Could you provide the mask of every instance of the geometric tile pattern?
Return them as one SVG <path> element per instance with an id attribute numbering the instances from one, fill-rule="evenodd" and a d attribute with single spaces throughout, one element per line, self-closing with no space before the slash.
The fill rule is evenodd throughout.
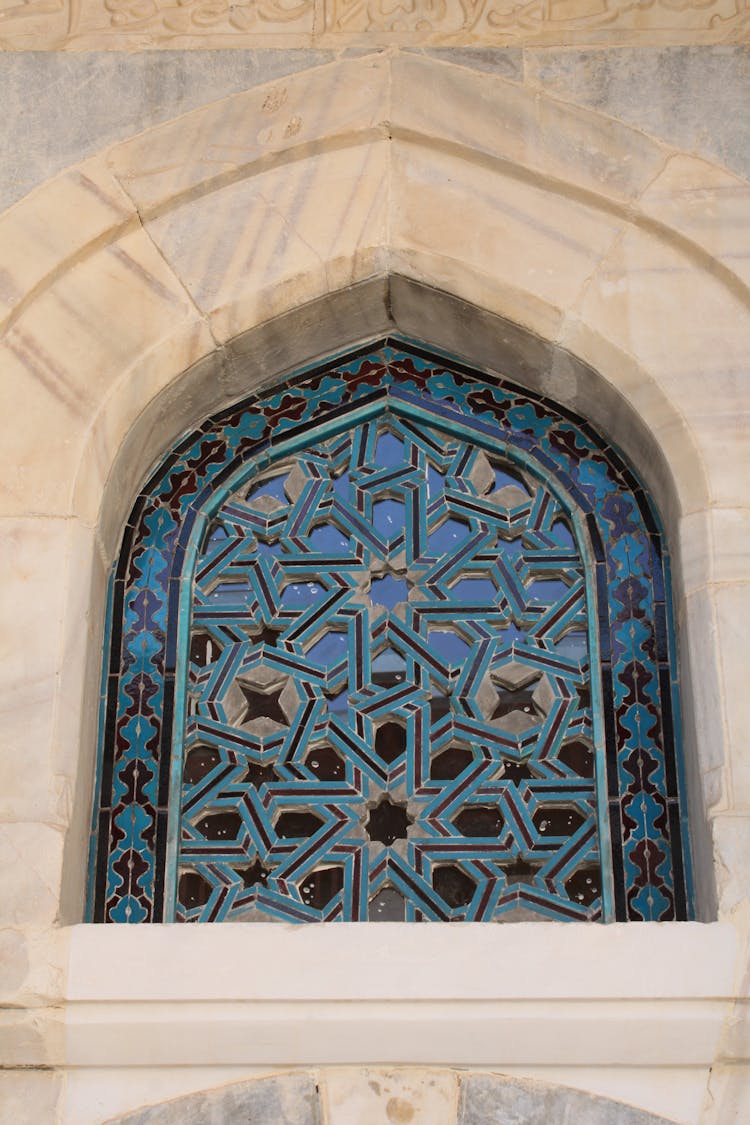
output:
<path id="1" fill-rule="evenodd" d="M 301 374 L 208 420 L 164 460 L 135 503 L 112 582 L 96 816 L 92 844 L 90 917 L 95 921 L 326 920 L 680 919 L 690 916 L 689 873 L 677 741 L 677 695 L 666 551 L 647 497 L 620 457 L 586 423 L 546 399 L 399 340 L 388 340 Z"/>
<path id="2" fill-rule="evenodd" d="M 563 508 L 545 488 L 503 458 L 491 458 L 477 445 L 385 413 L 276 464 L 229 497 L 214 516 L 197 562 L 193 597 L 189 705 L 185 730 L 177 917 L 204 921 L 257 916 L 287 920 L 378 919 L 491 920 L 538 910 L 551 917 L 596 918 L 602 911 L 583 567 Z"/>

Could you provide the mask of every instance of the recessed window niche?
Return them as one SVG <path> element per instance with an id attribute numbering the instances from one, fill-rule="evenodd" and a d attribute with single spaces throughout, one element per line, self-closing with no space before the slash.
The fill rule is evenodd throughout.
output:
<path id="1" fill-rule="evenodd" d="M 135 502 L 112 579 L 89 908 L 93 922 L 680 920 L 691 916 L 684 793 L 681 778 L 676 664 L 666 547 L 654 509 L 630 466 L 586 421 L 540 396 L 399 339 L 387 339 L 306 370 L 206 420 L 165 458 Z"/>

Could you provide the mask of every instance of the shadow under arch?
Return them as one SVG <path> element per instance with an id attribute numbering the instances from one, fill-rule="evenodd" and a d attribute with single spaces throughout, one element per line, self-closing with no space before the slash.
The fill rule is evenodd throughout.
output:
<path id="1" fill-rule="evenodd" d="M 235 339 L 228 349 L 201 362 L 163 393 L 162 399 L 188 394 L 194 423 L 236 398 L 240 380 L 247 395 L 282 379 L 288 372 L 330 354 L 393 332 L 445 349 L 479 370 L 488 370 L 542 395 L 562 388 L 567 406 L 590 419 L 635 461 L 659 507 L 671 514 L 679 511 L 672 476 L 661 450 L 643 422 L 631 409 L 629 416 L 617 391 L 594 371 L 562 349 L 497 316 L 493 316 L 444 293 L 397 276 L 366 283 L 280 317 Z M 141 482 L 153 460 L 175 440 L 165 425 L 154 426 L 154 412 L 161 421 L 169 417 L 164 402 L 157 399 L 144 411 L 119 454 L 105 494 L 103 514 L 112 493 L 114 510 L 126 502 L 130 488 L 122 488 L 122 477 Z M 644 448 L 650 452 L 645 461 L 641 460 Z"/>
<path id="2" fill-rule="evenodd" d="M 252 326 L 171 380 L 155 397 L 144 400 L 107 473 L 98 519 L 101 546 L 110 564 L 134 495 L 170 445 L 209 415 L 282 379 L 295 370 L 392 332 L 452 355 L 476 369 L 499 374 L 582 415 L 617 446 L 637 468 L 652 497 L 672 542 L 678 543 L 678 524 L 685 504 L 675 474 L 662 445 L 643 416 L 617 387 L 616 370 L 606 374 L 579 358 L 569 350 L 510 319 L 468 301 L 455 294 L 394 272 L 332 292 Z M 94 467 L 95 449 L 90 445 L 83 451 L 76 479 L 83 482 Z M 661 416 L 678 427 L 683 419 L 663 394 L 660 403 Z M 657 391 L 647 372 L 641 371 L 632 377 L 652 395 Z M 612 365 L 634 366 L 632 359 L 610 348 Z M 688 455 L 700 464 L 700 452 L 694 444 Z M 701 496 L 709 496 L 707 481 L 700 479 Z M 105 422 L 110 404 L 105 401 L 99 413 Z"/>

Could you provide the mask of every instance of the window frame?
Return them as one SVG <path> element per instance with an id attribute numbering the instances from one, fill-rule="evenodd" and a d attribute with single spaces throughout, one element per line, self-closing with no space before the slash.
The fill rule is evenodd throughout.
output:
<path id="1" fill-rule="evenodd" d="M 310 381 L 334 370 L 346 372 L 347 366 L 355 364 L 379 349 L 393 346 L 422 363 L 456 373 L 459 379 L 467 377 L 474 380 L 481 380 L 491 386 L 500 387 L 506 392 L 540 404 L 543 410 L 555 412 L 561 422 L 568 424 L 572 421 L 589 439 L 594 437 L 601 450 L 606 450 L 610 460 L 614 461 L 617 472 L 630 477 L 640 497 L 645 496 L 633 475 L 616 452 L 594 432 L 592 427 L 571 412 L 544 398 L 501 377 L 491 378 L 449 357 L 425 349 L 398 336 L 368 344 L 364 347 L 298 371 L 279 386 L 265 393 L 260 392 L 244 402 L 220 412 L 182 442 L 165 460 L 144 488 L 126 528 L 121 555 L 113 580 L 108 607 L 108 626 L 107 639 L 111 652 L 105 667 L 104 700 L 106 687 L 110 687 L 110 696 L 103 709 L 102 734 L 103 740 L 112 737 L 112 713 L 117 709 L 112 706 L 112 676 L 116 674 L 116 662 L 114 658 L 118 639 L 112 627 L 118 604 L 118 582 L 122 593 L 124 566 L 135 532 L 138 504 L 154 490 L 196 435 L 210 435 L 212 426 L 218 423 L 231 425 L 231 419 L 239 417 L 241 411 L 257 406 L 262 401 L 269 403 L 280 402 L 288 389 L 300 382 Z M 250 462 L 250 457 L 259 454 L 257 449 L 251 454 L 243 450 L 238 462 L 238 457 L 223 466 L 217 477 L 222 481 L 221 492 L 216 491 L 219 486 L 216 480 L 201 491 L 202 503 L 196 500 L 191 503 L 185 527 L 189 535 L 177 547 L 182 577 L 176 581 L 170 574 L 169 595 L 170 604 L 180 605 L 182 622 L 190 618 L 184 611 L 184 600 L 191 590 L 184 567 L 194 558 L 200 536 L 196 533 L 200 525 L 221 501 L 221 497 L 237 485 L 238 474 L 248 474 L 268 466 L 291 449 L 298 448 L 310 443 L 310 422 L 303 429 L 291 427 L 291 436 L 280 440 L 273 433 L 260 451 L 260 465 Z M 689 850 L 681 836 L 684 829 L 686 802 L 678 752 L 671 765 L 681 811 L 678 817 L 680 842 L 676 846 L 684 845 L 683 860 L 683 872 L 684 894 L 682 902 L 675 905 L 675 913 L 678 918 L 691 917 Z M 382 387 L 369 404 L 358 407 L 349 406 L 345 412 L 333 412 L 333 417 L 315 423 L 316 435 L 327 428 L 331 431 L 348 427 L 363 409 L 373 414 L 382 409 Z M 676 691 L 676 659 L 673 627 L 671 621 L 671 606 L 667 597 L 666 602 L 667 647 L 671 674 L 670 702 L 677 720 Z M 94 833 L 100 828 L 98 858 L 92 846 L 91 871 L 92 886 L 99 890 L 102 884 L 104 825 L 101 814 L 98 819 L 95 814 Z M 171 778 L 169 784 L 173 792 L 180 761 L 179 746 L 181 738 L 181 725 L 178 720 L 173 727 Z M 576 527 L 576 536 L 585 562 L 590 560 L 591 549 L 590 530 L 581 516 Z M 563 496 L 565 505 L 572 515 L 578 508 L 555 476 L 545 476 L 545 485 Z M 161 870 L 156 872 L 156 901 L 161 894 L 163 904 L 168 865 L 161 859 Z M 182 645 L 183 649 L 182 658 L 176 660 L 176 668 L 167 668 L 166 674 L 180 676 L 186 669 L 185 647 L 186 642 L 183 625 Z M 513 458 L 522 462 L 527 457 L 535 475 L 539 476 L 540 468 L 537 461 L 531 462 L 531 453 L 524 454 L 523 449 L 513 448 Z M 587 597 L 591 606 L 596 605 L 591 568 L 586 566 Z M 164 841 L 170 837 L 166 819 L 162 814 L 162 855 L 166 855 Z M 618 919 L 624 916 L 622 897 L 614 912 L 609 908 L 606 916 L 609 921 L 614 914 Z M 102 908 L 90 906 L 90 918 L 97 921 L 104 920 Z M 653 511 L 649 508 L 652 534 L 660 534 Z M 605 770 L 598 769 L 597 782 L 601 789 L 605 784 Z M 169 627 L 173 634 L 179 627 L 173 614 Z M 664 551 L 665 579 L 668 585 L 668 555 Z M 99 770 L 97 790 L 97 803 L 102 784 L 102 769 Z M 598 632 L 591 623 L 590 642 L 597 643 L 595 636 Z M 165 916 L 157 908 L 153 920 L 160 920 Z M 493 433 L 488 433 L 489 440 L 497 437 L 498 429 L 496 424 Z M 598 649 L 591 647 L 592 667 Z M 602 851 L 606 846 L 607 837 L 602 833 Z M 167 809 L 175 810 L 173 801 L 167 801 Z M 185 694 L 176 692 L 173 699 L 177 699 Z M 598 677 L 593 677 L 593 685 L 598 684 Z M 589 551 L 589 559 L 585 559 L 585 551 Z M 597 706 L 595 713 L 603 714 L 603 706 L 601 713 Z M 606 809 L 608 804 L 605 800 L 601 805 Z M 160 786 L 163 791 L 164 783 L 163 777 Z M 674 730 L 680 730 L 676 721 Z"/>

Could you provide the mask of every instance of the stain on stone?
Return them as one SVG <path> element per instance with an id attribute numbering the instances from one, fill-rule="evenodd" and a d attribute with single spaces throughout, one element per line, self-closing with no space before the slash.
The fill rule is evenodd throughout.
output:
<path id="1" fill-rule="evenodd" d="M 414 1107 L 411 1102 L 405 1099 L 397 1097 L 390 1097 L 386 1105 L 386 1114 L 389 1121 L 396 1125 L 405 1125 L 413 1120 L 415 1113 Z"/>

